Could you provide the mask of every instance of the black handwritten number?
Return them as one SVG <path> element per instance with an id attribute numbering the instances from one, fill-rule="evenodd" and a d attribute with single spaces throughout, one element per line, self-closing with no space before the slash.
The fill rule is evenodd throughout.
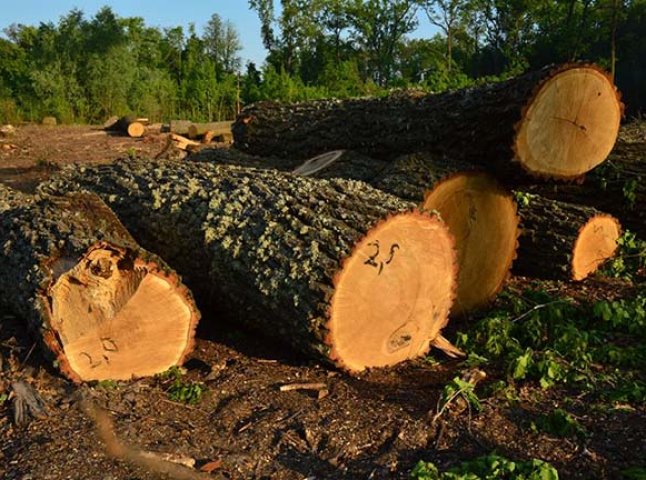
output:
<path id="1" fill-rule="evenodd" d="M 393 260 L 396 251 L 400 249 L 400 247 L 397 243 L 393 243 L 390 247 L 388 260 L 384 261 L 379 261 L 378 264 L 376 260 L 380 253 L 380 245 L 378 240 L 370 243 L 368 245 L 376 248 L 376 252 L 367 259 L 363 264 L 372 266 L 378 269 L 378 276 L 382 273 L 385 265 L 389 265 Z"/>
<path id="2" fill-rule="evenodd" d="M 379 256 L 380 250 L 380 245 L 378 239 L 377 241 L 369 243 L 368 246 L 372 246 L 376 248 L 376 252 L 365 261 L 364 264 L 369 265 L 376 267 L 380 266 L 376 263 L 375 259 Z"/>

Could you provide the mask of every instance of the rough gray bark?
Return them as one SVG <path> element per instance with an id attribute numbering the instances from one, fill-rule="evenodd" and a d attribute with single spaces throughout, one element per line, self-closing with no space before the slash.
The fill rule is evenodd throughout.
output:
<path id="1" fill-rule="evenodd" d="M 46 354 L 55 361 L 61 372 L 74 381 L 81 380 L 71 368 L 65 356 L 62 345 L 51 322 L 51 309 L 48 290 L 65 270 L 61 270 L 61 265 L 70 268 L 87 252 L 98 244 L 105 244 L 107 249 L 124 250 L 127 259 L 144 259 L 156 264 L 167 273 L 169 281 L 174 278 L 176 287 L 192 302 L 190 293 L 180 282 L 177 276 L 160 258 L 142 249 L 136 242 L 105 203 L 92 193 L 75 193 L 62 196 L 33 196 L 22 194 L 0 184 L 0 243 L 3 247 L 0 251 L 0 299 L 7 308 L 23 318 L 30 329 L 40 341 Z M 183 355 L 189 354 L 192 347 L 192 343 Z"/>
<path id="2" fill-rule="evenodd" d="M 513 147 L 516 136 L 516 126 L 523 116 L 524 110 L 542 83 L 558 72 L 573 66 L 547 67 L 500 83 L 430 95 L 399 95 L 383 98 L 311 101 L 292 104 L 281 104 L 273 102 L 259 102 L 246 107 L 238 117 L 232 129 L 236 148 L 251 154 L 303 159 L 328 151 L 341 149 L 354 150 L 373 157 L 388 159 L 404 153 L 426 151 L 456 159 L 462 159 L 485 167 L 495 172 L 498 177 L 522 178 L 527 175 L 515 158 Z"/>
<path id="3" fill-rule="evenodd" d="M 593 218 L 606 215 L 593 208 L 543 198 L 537 195 L 516 193 L 518 204 L 518 212 L 520 219 L 521 234 L 519 238 L 518 255 L 513 267 L 514 274 L 540 278 L 568 280 L 572 279 L 572 262 L 575 243 L 583 226 Z"/>
<path id="4" fill-rule="evenodd" d="M 224 305 L 235 314 L 235 320 L 329 363 L 330 346 L 326 342 L 329 303 L 334 292 L 334 276 L 340 269 L 340 261 L 351 254 L 355 245 L 378 222 L 394 212 L 410 210 L 413 205 L 358 182 L 339 180 L 313 180 L 277 172 L 191 162 L 181 163 L 147 161 L 143 162 L 119 162 L 113 165 L 66 170 L 42 188 L 46 191 L 62 191 L 87 189 L 98 194 L 111 206 L 141 244 L 159 252 L 183 274 L 194 290 L 201 290 L 202 298 L 211 297 L 214 305 Z"/>

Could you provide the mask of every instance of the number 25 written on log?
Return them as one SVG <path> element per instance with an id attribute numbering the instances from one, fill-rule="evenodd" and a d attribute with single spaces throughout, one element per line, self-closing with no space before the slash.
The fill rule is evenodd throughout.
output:
<path id="1" fill-rule="evenodd" d="M 395 252 L 400 249 L 400 246 L 396 243 L 391 244 L 389 251 L 389 257 L 384 261 L 377 261 L 380 254 L 380 244 L 378 240 L 370 243 L 367 246 L 375 248 L 375 253 L 368 258 L 363 264 L 368 265 L 378 269 L 378 276 L 382 273 L 385 265 L 389 265 L 393 261 L 395 254 Z"/>

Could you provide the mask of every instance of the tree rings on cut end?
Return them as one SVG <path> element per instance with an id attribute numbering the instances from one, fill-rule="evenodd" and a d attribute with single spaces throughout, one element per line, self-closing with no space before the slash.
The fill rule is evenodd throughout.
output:
<path id="1" fill-rule="evenodd" d="M 423 355 L 448 321 L 448 316 L 454 297 L 457 270 L 452 236 L 447 227 L 438 217 L 415 211 L 392 216 L 374 226 L 357 245 L 335 278 L 335 292 L 331 302 L 328 343 L 332 348 L 330 356 L 339 366 L 351 371 L 360 371 L 370 367 L 384 367 Z"/>
<path id="2" fill-rule="evenodd" d="M 59 273 L 46 293 L 51 327 L 56 334 L 70 377 L 84 381 L 109 379 L 123 380 L 156 374 L 182 362 L 193 346 L 193 337 L 199 314 L 187 289 L 180 284 L 176 275 L 161 271 L 157 264 L 138 258 L 129 251 L 101 243 L 90 249 L 80 261 L 61 259 L 52 264 L 52 270 Z"/>
<path id="3" fill-rule="evenodd" d="M 537 175 L 559 178 L 577 178 L 604 161 L 612 150 L 618 134 L 622 112 L 622 105 L 615 87 L 609 78 L 601 71 L 593 67 L 581 66 L 566 69 L 558 72 L 543 82 L 525 109 L 521 120 L 517 127 L 515 150 L 517 158 L 526 170 Z"/>
<path id="4" fill-rule="evenodd" d="M 453 175 L 437 183 L 435 187 L 427 193 L 422 208 L 437 210 L 455 238 L 459 270 L 457 292 L 453 313 L 461 314 L 486 305 L 500 290 L 509 273 L 516 252 L 519 220 L 513 198 L 510 194 L 501 188 L 494 178 L 487 174 L 476 172 L 466 172 Z"/>
<path id="5" fill-rule="evenodd" d="M 130 137 L 134 138 L 138 138 L 143 136 L 145 132 L 145 127 L 142 123 L 138 122 L 131 122 L 127 127 L 127 132 Z"/>
<path id="6" fill-rule="evenodd" d="M 621 228 L 619 223 L 615 218 L 608 215 L 596 215 L 587 222 L 581 229 L 574 246 L 572 260 L 572 278 L 575 280 L 582 280 L 597 270 L 600 265 L 613 256 L 618 246 L 617 242 L 621 234 Z"/>

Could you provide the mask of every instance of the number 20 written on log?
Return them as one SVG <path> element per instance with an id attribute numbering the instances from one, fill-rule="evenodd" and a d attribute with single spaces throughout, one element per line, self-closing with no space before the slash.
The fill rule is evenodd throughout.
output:
<path id="1" fill-rule="evenodd" d="M 380 275 L 386 265 L 390 265 L 394 258 L 396 253 L 401 247 L 396 243 L 392 243 L 389 249 L 388 257 L 384 260 L 377 260 L 380 255 L 380 243 L 377 239 L 376 241 L 369 243 L 368 246 L 374 248 L 374 253 L 368 257 L 368 258 L 363 264 L 371 266 L 378 269 L 378 275 Z"/>

